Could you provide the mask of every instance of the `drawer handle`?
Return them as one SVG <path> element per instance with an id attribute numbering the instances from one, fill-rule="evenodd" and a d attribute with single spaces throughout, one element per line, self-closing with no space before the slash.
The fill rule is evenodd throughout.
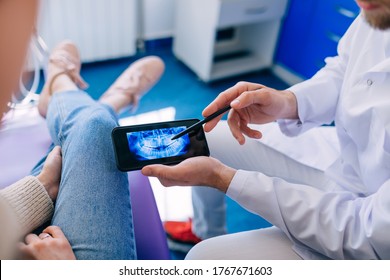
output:
<path id="1" fill-rule="evenodd" d="M 357 14 L 356 13 L 352 11 L 347 9 L 340 6 L 336 6 L 338 7 L 336 9 L 338 13 L 348 18 L 349 18 L 353 19 L 357 17 Z"/>
<path id="2" fill-rule="evenodd" d="M 265 5 L 264 7 L 252 8 L 247 8 L 245 11 L 246 14 L 249 15 L 257 15 L 262 14 L 266 12 L 268 8 Z"/>
<path id="3" fill-rule="evenodd" d="M 338 43 L 341 38 L 341 37 L 331 32 L 326 32 L 326 36 L 329 37 L 327 38 L 334 42 Z"/>

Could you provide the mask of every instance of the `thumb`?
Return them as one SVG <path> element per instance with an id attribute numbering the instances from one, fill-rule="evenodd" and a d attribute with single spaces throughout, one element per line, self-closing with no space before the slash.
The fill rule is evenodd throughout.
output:
<path id="1" fill-rule="evenodd" d="M 149 165 L 142 168 L 141 173 L 145 176 L 157 177 L 161 176 L 162 171 L 163 173 L 164 166 L 159 164 L 152 164 L 154 165 Z"/>

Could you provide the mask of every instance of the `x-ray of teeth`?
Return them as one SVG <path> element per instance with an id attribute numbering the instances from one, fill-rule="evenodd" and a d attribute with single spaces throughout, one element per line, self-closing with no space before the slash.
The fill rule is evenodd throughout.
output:
<path id="1" fill-rule="evenodd" d="M 131 153 L 133 153 L 138 160 L 149 160 L 156 159 L 164 157 L 169 157 L 182 155 L 188 152 L 190 144 L 190 140 L 188 135 L 184 135 L 184 136 L 178 139 L 172 141 L 171 138 L 178 133 L 186 129 L 185 125 L 180 127 L 165 128 L 127 133 L 128 144 Z"/>

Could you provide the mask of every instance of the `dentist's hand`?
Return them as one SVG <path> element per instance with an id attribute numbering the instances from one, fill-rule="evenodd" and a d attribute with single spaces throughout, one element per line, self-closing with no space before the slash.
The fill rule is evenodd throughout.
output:
<path id="1" fill-rule="evenodd" d="M 142 169 L 142 175 L 148 176 L 157 177 L 161 183 L 165 186 L 209 186 L 220 190 L 226 193 L 231 181 L 236 173 L 236 170 L 226 166 L 216 159 L 209 157 L 205 157 L 196 157 L 188 159 L 175 166 L 155 165 L 151 165 L 147 166 Z"/>
<path id="2" fill-rule="evenodd" d="M 248 127 L 248 124 L 263 124 L 275 121 L 275 120 L 284 118 L 291 119 L 298 119 L 296 96 L 291 91 L 279 91 L 260 84 L 245 82 L 240 82 L 223 92 L 211 103 L 202 112 L 203 116 L 207 116 L 221 108 L 230 104 L 232 108 L 228 117 L 228 124 L 233 135 L 241 145 L 245 143 L 245 134 L 249 137 L 258 139 L 262 137 L 261 132 Z M 205 124 L 204 128 L 206 132 L 211 131 L 218 123 L 222 116 L 221 116 Z"/>

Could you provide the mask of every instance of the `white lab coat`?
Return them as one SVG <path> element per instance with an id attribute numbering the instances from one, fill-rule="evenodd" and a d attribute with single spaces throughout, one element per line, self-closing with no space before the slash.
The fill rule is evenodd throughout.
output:
<path id="1" fill-rule="evenodd" d="M 310 259 L 326 256 L 333 259 L 390 259 L 390 31 L 381 31 L 371 28 L 360 15 L 351 26 L 340 42 L 338 48 L 338 56 L 326 59 L 327 65 L 311 79 L 290 88 L 297 96 L 299 120 L 281 120 L 279 124 L 282 131 L 289 136 L 297 135 L 313 127 L 329 123 L 335 120 L 340 146 L 340 156 L 336 162 L 327 169 L 326 174 L 336 182 L 332 189 L 322 190 L 312 186 L 292 184 L 277 178 L 270 178 L 260 173 L 238 170 L 226 194 L 246 208 L 260 215 L 285 232 L 295 244 L 295 249 L 303 258 Z"/>

